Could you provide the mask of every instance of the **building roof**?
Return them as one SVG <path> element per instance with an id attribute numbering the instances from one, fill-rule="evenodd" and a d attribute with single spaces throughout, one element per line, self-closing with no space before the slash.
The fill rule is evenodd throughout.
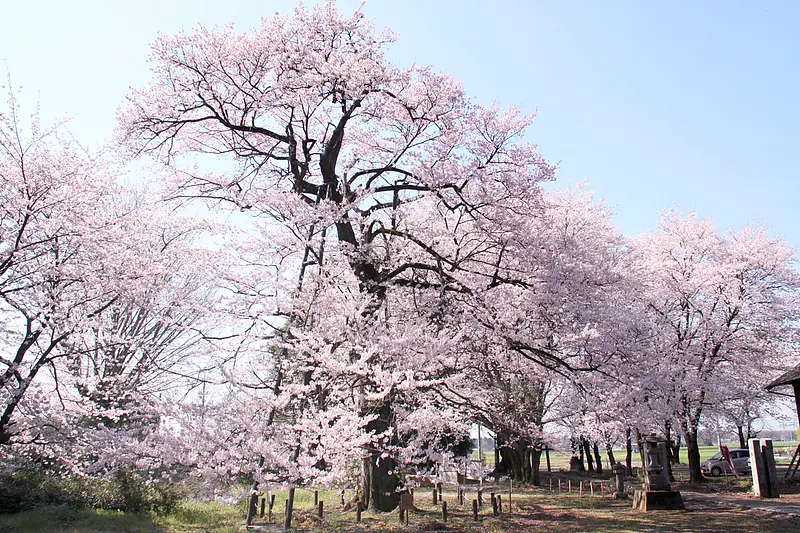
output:
<path id="1" fill-rule="evenodd" d="M 800 382 L 800 364 L 792 369 L 785 373 L 769 384 L 767 385 L 766 389 L 771 390 L 778 387 L 786 385 L 791 385 Z"/>

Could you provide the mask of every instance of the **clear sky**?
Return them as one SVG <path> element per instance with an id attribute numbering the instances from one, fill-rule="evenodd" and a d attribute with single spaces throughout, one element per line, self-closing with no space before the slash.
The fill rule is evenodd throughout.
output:
<path id="1" fill-rule="evenodd" d="M 800 2 L 672 1 L 576 1 L 368 0 L 363 11 L 380 26 L 389 26 L 400 36 L 389 55 L 400 65 L 416 62 L 456 76 L 479 103 L 517 104 L 525 111 L 539 110 L 530 137 L 550 160 L 559 163 L 559 184 L 588 179 L 591 188 L 615 208 L 618 228 L 629 236 L 654 227 L 660 211 L 675 205 L 712 218 L 721 230 L 758 221 L 800 249 L 800 183 L 797 160 L 800 143 Z M 141 86 L 148 80 L 147 47 L 158 31 L 171 33 L 196 26 L 234 22 L 239 30 L 257 24 L 261 17 L 290 10 L 295 2 L 280 0 L 132 0 L 0 0 L 0 58 L 5 60 L 16 87 L 22 85 L 26 103 L 39 99 L 44 117 L 72 115 L 71 130 L 82 143 L 92 145 L 108 140 L 114 125 L 114 113 L 130 85 Z M 358 5 L 358 0 L 341 0 L 339 9 L 350 12 Z"/>

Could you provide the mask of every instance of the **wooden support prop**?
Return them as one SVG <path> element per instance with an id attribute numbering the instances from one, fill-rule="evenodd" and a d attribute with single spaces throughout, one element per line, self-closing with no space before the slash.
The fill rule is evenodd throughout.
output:
<path id="1" fill-rule="evenodd" d="M 438 501 L 437 495 L 437 491 L 436 487 L 434 487 L 432 493 L 432 499 L 433 505 L 437 505 Z"/>
<path id="2" fill-rule="evenodd" d="M 582 497 L 584 493 L 584 483 L 581 479 L 579 487 L 579 496 L 581 496 Z"/>
<path id="3" fill-rule="evenodd" d="M 601 489 L 600 492 L 600 496 L 601 498 L 605 497 L 605 485 L 604 481 L 601 481 L 600 484 Z"/>
<path id="4" fill-rule="evenodd" d="M 324 503 L 323 501 L 319 501 L 318 504 L 318 518 L 321 519 L 323 518 L 323 513 Z"/>
<path id="5" fill-rule="evenodd" d="M 502 496 L 498 494 L 497 497 L 497 504 L 498 514 L 502 514 L 503 510 L 502 509 Z"/>
<path id="6" fill-rule="evenodd" d="M 552 477 L 549 481 L 549 488 L 550 492 L 553 492 L 553 482 Z"/>
<path id="7" fill-rule="evenodd" d="M 482 489 L 478 489 L 477 494 L 477 502 L 479 507 L 482 507 L 483 503 L 483 494 Z"/>
<path id="8" fill-rule="evenodd" d="M 558 482 L 558 493 L 561 493 L 562 491 L 562 481 L 559 477 Z"/>
<path id="9" fill-rule="evenodd" d="M 492 512 L 493 516 L 497 516 L 498 515 L 497 504 L 497 499 L 494 493 L 492 493 L 491 496 Z"/>
<path id="10" fill-rule="evenodd" d="M 246 520 L 246 526 L 250 526 L 257 513 L 258 497 L 258 493 L 254 490 L 250 498 Z"/>
<path id="11" fill-rule="evenodd" d="M 472 503 L 472 512 L 474 521 L 478 521 L 478 500 L 473 498 Z"/>
<path id="12" fill-rule="evenodd" d="M 275 494 L 271 494 L 269 504 L 269 509 L 270 511 L 273 509 L 275 501 L 276 496 Z"/>
<path id="13" fill-rule="evenodd" d="M 265 506 L 267 498 L 265 497 L 261 500 L 260 511 L 260 518 L 263 518 L 265 515 Z"/>
<path id="14" fill-rule="evenodd" d="M 285 500 L 284 524 L 283 528 L 288 530 L 291 526 L 292 515 L 293 507 L 293 498 L 292 487 L 289 490 L 289 498 Z"/>
<path id="15" fill-rule="evenodd" d="M 344 508 L 345 504 L 345 491 L 346 490 L 342 489 L 340 491 L 340 498 L 341 504 Z"/>
<path id="16" fill-rule="evenodd" d="M 442 483 L 438 483 L 438 494 L 439 500 L 442 500 Z"/>
<path id="17" fill-rule="evenodd" d="M 443 500 L 442 503 L 442 514 L 443 522 L 447 523 L 447 502 Z"/>
<path id="18" fill-rule="evenodd" d="M 361 522 L 361 516 L 362 510 L 360 501 L 359 500 L 356 504 L 356 522 L 359 523 Z"/>
<path id="19" fill-rule="evenodd" d="M 509 479 L 509 491 L 508 506 L 508 510 L 510 514 L 512 511 L 512 500 L 513 484 L 513 480 Z"/>
<path id="20" fill-rule="evenodd" d="M 572 481 L 570 478 L 568 481 L 568 492 L 571 493 L 572 491 Z"/>
<path id="21" fill-rule="evenodd" d="M 414 487 L 411 487 L 410 489 L 410 493 L 413 497 L 414 493 Z"/>
<path id="22" fill-rule="evenodd" d="M 406 510 L 401 506 L 398 507 L 399 515 L 399 520 L 400 524 L 404 524 L 405 522 L 405 515 L 404 517 Z"/>
<path id="23" fill-rule="evenodd" d="M 317 506 L 319 502 L 319 495 L 318 490 L 314 490 L 314 506 Z"/>
<path id="24" fill-rule="evenodd" d="M 590 481 L 590 492 L 592 497 L 596 496 L 595 495 L 594 483 Z"/>

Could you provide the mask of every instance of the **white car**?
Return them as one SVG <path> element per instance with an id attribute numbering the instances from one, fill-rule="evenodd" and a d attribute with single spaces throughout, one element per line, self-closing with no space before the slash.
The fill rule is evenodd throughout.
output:
<path id="1" fill-rule="evenodd" d="M 701 463 L 701 471 L 703 475 L 708 475 L 716 477 L 725 474 L 723 473 L 731 474 L 733 473 L 728 462 L 723 459 L 720 451 L 709 459 Z M 741 474 L 750 472 L 749 459 L 749 450 L 745 449 L 731 449 L 730 452 L 731 461 L 737 473 Z"/>

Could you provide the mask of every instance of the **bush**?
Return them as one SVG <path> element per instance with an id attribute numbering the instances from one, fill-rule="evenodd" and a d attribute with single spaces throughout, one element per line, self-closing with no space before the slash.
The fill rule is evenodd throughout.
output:
<path id="1" fill-rule="evenodd" d="M 12 473 L 0 473 L 0 513 L 14 513 L 44 506 L 66 505 L 73 508 L 89 507 L 99 509 L 124 511 L 136 513 L 153 512 L 157 514 L 166 514 L 172 511 L 186 494 L 179 485 L 168 483 L 147 486 L 139 476 L 128 470 L 119 470 L 112 480 L 94 480 L 79 478 L 66 479 L 55 476 L 32 471 L 23 471 Z"/>

